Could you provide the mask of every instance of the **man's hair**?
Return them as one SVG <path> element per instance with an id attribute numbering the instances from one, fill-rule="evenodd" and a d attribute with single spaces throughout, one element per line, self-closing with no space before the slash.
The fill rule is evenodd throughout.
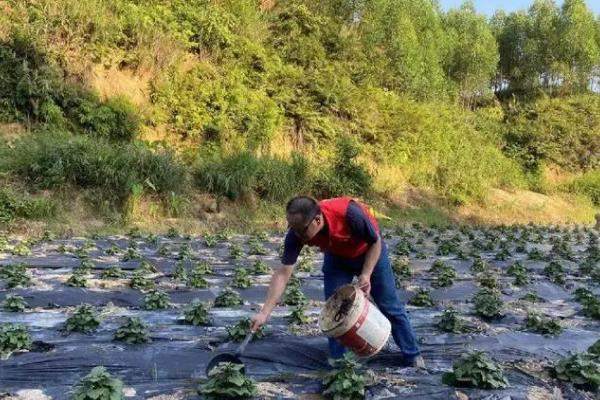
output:
<path id="1" fill-rule="evenodd" d="M 314 198 L 307 196 L 298 196 L 289 200 L 286 207 L 286 213 L 289 215 L 301 215 L 304 224 L 308 224 L 316 216 L 321 213 L 318 203 Z"/>

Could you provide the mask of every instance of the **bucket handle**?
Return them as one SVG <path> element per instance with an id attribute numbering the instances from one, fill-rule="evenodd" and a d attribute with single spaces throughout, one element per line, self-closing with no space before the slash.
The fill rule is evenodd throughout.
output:
<path id="1" fill-rule="evenodd" d="M 348 313 L 353 304 L 353 299 L 343 299 L 337 312 L 334 317 L 334 322 L 339 322 L 348 315 Z"/>
<path id="2" fill-rule="evenodd" d="M 346 317 L 355 300 L 351 299 L 343 299 L 341 304 L 337 312 L 334 316 L 334 321 L 339 322 Z M 364 293 L 357 283 L 353 283 L 352 286 L 354 286 L 355 290 L 364 294 Z M 370 294 L 367 297 L 372 303 L 373 300 Z"/>

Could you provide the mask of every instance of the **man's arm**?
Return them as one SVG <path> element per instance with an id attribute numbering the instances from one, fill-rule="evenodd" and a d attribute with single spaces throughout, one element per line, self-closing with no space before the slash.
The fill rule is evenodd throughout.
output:
<path id="1" fill-rule="evenodd" d="M 360 288 L 368 295 L 371 289 L 370 278 L 375 266 L 379 259 L 381 252 L 382 246 L 382 242 L 380 237 L 378 237 L 377 241 L 371 245 L 365 254 L 365 259 L 363 265 L 362 271 L 358 278 L 358 283 Z"/>
<path id="2" fill-rule="evenodd" d="M 281 260 L 281 266 L 273 273 L 265 302 L 261 310 L 252 319 L 252 331 L 255 331 L 265 324 L 269 316 L 281 297 L 291 276 L 298 257 L 302 249 L 303 245 L 293 232 L 288 231 L 284 240 L 284 251 Z"/>
<path id="3" fill-rule="evenodd" d="M 292 274 L 294 267 L 293 265 L 283 265 L 273 273 L 269 287 L 266 300 L 259 313 L 256 314 L 252 319 L 252 325 L 251 330 L 254 331 L 258 330 L 261 326 L 265 324 L 269 316 L 281 297 Z"/>
<path id="4" fill-rule="evenodd" d="M 358 283 L 360 287 L 366 294 L 370 294 L 370 277 L 379 259 L 382 248 L 382 240 L 379 234 L 359 204 L 352 200 L 347 209 L 346 220 L 349 226 L 353 236 L 360 238 L 367 243 L 369 247 L 366 253 L 361 274 L 358 278 Z"/>

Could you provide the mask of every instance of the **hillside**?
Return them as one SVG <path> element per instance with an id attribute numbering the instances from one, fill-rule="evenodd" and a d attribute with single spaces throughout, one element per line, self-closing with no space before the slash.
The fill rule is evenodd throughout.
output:
<path id="1" fill-rule="evenodd" d="M 111 231 L 133 224 L 155 231 L 170 225 L 196 231 L 225 226 L 245 230 L 281 226 L 283 202 L 294 194 L 309 193 L 319 198 L 344 194 L 363 197 L 397 221 L 443 224 L 449 221 L 488 223 L 519 222 L 591 222 L 600 202 L 600 99 L 589 87 L 600 59 L 600 27 L 582 0 L 566 1 L 560 9 L 549 1 L 537 1 L 528 12 L 496 15 L 491 21 L 476 14 L 470 2 L 445 14 L 430 0 L 380 0 L 365 2 L 307 2 L 175 0 L 105 1 L 42 0 L 34 2 L 0 1 L 0 167 L 3 188 L 0 194 L 0 222 L 9 228 L 34 233 L 48 228 L 72 232 Z M 517 46 L 527 52 L 516 57 Z M 561 38 L 573 38 L 566 47 Z"/>

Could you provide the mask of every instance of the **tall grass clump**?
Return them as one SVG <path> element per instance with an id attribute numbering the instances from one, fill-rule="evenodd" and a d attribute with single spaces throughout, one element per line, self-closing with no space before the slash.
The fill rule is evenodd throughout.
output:
<path id="1" fill-rule="evenodd" d="M 249 152 L 242 152 L 229 155 L 215 154 L 200 157 L 195 168 L 195 182 L 198 187 L 209 192 L 229 198 L 233 200 L 240 198 L 244 193 L 253 192 L 262 198 L 277 201 L 285 200 L 293 193 L 300 193 L 309 187 L 309 163 L 304 157 L 298 154 L 294 154 L 289 161 L 281 158 L 266 156 L 259 157 Z"/>
<path id="2" fill-rule="evenodd" d="M 142 186 L 147 190 L 161 194 L 180 191 L 185 184 L 186 170 L 171 153 L 155 151 L 138 144 L 116 144 L 100 139 L 87 136 L 41 130 L 21 137 L 14 145 L 12 149 L 3 151 L 2 155 L 6 158 L 3 167 L 22 177 L 35 186 L 42 188 L 58 188 L 68 185 L 99 190 L 109 199 L 121 202 L 125 200 L 135 185 Z"/>
<path id="3" fill-rule="evenodd" d="M 600 206 L 600 171 L 596 170 L 586 173 L 576 178 L 571 182 L 567 186 L 567 190 L 571 192 L 585 195 L 590 198 L 594 205 Z"/>

